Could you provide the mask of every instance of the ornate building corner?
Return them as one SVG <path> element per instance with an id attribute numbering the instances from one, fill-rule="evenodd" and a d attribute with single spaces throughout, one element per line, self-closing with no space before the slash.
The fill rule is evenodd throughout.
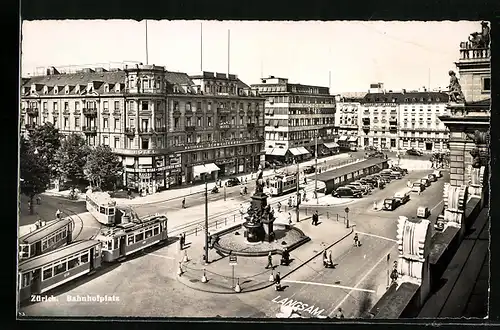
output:
<path id="1" fill-rule="evenodd" d="M 444 211 L 444 219 L 445 229 L 449 226 L 459 228 L 465 228 L 464 222 L 465 218 L 465 208 L 467 200 L 468 187 L 464 185 L 460 186 L 453 186 L 445 182 L 443 191 Z"/>
<path id="2" fill-rule="evenodd" d="M 404 216 L 400 216 L 398 220 L 397 233 L 397 239 L 399 255 L 397 267 L 398 277 L 397 282 L 398 286 L 403 283 L 407 282 L 416 284 L 420 286 L 420 305 L 424 302 L 430 291 L 430 269 L 429 258 L 431 238 L 432 237 L 430 220 L 420 219 L 411 220 Z"/>
<path id="3" fill-rule="evenodd" d="M 468 174 L 469 178 L 468 183 L 468 188 L 469 198 L 472 197 L 477 197 L 482 199 L 483 197 L 483 183 L 485 170 L 485 166 L 482 166 L 478 168 L 473 167 L 473 165 L 469 165 L 468 168 Z"/>

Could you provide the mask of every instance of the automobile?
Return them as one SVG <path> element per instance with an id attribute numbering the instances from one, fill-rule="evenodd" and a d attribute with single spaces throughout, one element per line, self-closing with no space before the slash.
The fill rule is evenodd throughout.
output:
<path id="1" fill-rule="evenodd" d="M 392 166 L 391 169 L 393 171 L 397 171 L 401 173 L 403 175 L 408 174 L 408 170 L 404 168 L 402 168 L 398 166 Z"/>
<path id="2" fill-rule="evenodd" d="M 348 185 L 344 185 L 344 187 L 354 190 L 358 191 L 363 195 L 365 195 L 369 192 L 363 188 L 363 187 L 359 185 L 347 184 Z"/>
<path id="3" fill-rule="evenodd" d="M 342 197 L 353 197 L 358 198 L 362 197 L 362 193 L 360 191 L 356 190 L 346 187 L 340 187 L 336 189 L 332 194 L 333 197 L 341 198 Z"/>
<path id="4" fill-rule="evenodd" d="M 386 210 L 391 211 L 397 208 L 400 204 L 399 200 L 395 198 L 387 198 L 384 200 L 383 209 Z"/>
<path id="5" fill-rule="evenodd" d="M 394 179 L 400 179 L 402 178 L 402 174 L 400 172 L 396 171 L 392 171 L 390 174 L 390 177 Z"/>
<path id="6" fill-rule="evenodd" d="M 404 204 L 410 200 L 410 194 L 411 190 L 409 188 L 405 188 L 405 189 L 399 191 L 395 193 L 394 198 L 395 199 L 396 199 L 401 203 L 399 204 Z"/>
<path id="7" fill-rule="evenodd" d="M 407 155 L 418 156 L 422 156 L 423 154 L 424 153 L 419 150 L 413 149 L 408 149 L 406 152 Z"/>
<path id="8" fill-rule="evenodd" d="M 420 182 L 415 182 L 412 184 L 411 191 L 413 192 L 417 192 L 419 193 L 425 190 L 425 186 Z"/>
<path id="9" fill-rule="evenodd" d="M 376 181 L 373 181 L 368 178 L 361 178 L 356 181 L 358 182 L 368 186 L 371 189 L 375 188 L 376 184 Z"/>
<path id="10" fill-rule="evenodd" d="M 437 176 L 436 178 L 435 174 L 431 173 L 432 174 L 428 174 L 428 178 L 430 182 L 436 182 L 437 180 Z"/>
<path id="11" fill-rule="evenodd" d="M 373 151 L 371 152 L 366 154 L 366 157 L 369 158 L 385 158 L 385 154 L 379 151 Z"/>
<path id="12" fill-rule="evenodd" d="M 428 207 L 424 206 L 419 206 L 417 209 L 417 217 L 420 218 L 426 218 L 430 215 L 430 211 Z"/>
<path id="13" fill-rule="evenodd" d="M 377 178 L 369 176 L 365 177 L 364 176 L 363 180 L 372 184 L 373 187 L 376 187 L 378 185 L 378 181 Z"/>
<path id="14" fill-rule="evenodd" d="M 444 217 L 443 215 L 439 215 L 437 218 L 435 225 L 434 223 L 434 228 L 438 231 L 443 231 L 444 229 Z"/>
<path id="15" fill-rule="evenodd" d="M 230 178 L 226 181 L 225 185 L 228 187 L 231 187 L 236 186 L 241 184 L 240 180 L 237 178 L 232 177 L 234 178 Z"/>
<path id="16" fill-rule="evenodd" d="M 308 174 L 315 173 L 315 167 L 313 166 L 308 166 L 306 167 L 305 167 L 303 171 L 304 171 L 305 174 Z"/>
<path id="17" fill-rule="evenodd" d="M 361 182 L 357 180 L 358 181 L 351 182 L 350 184 L 355 186 L 359 185 L 363 191 L 367 194 L 371 193 L 372 188 L 370 187 L 372 186 L 366 183 Z"/>
<path id="18" fill-rule="evenodd" d="M 442 170 L 434 170 L 433 173 L 436 177 L 437 178 L 439 178 L 443 176 L 442 172 L 440 171 Z"/>
<path id="19" fill-rule="evenodd" d="M 376 175 L 372 175 L 371 177 L 376 179 L 379 180 L 385 184 L 387 184 L 391 182 L 391 181 L 390 177 L 377 174 Z"/>
<path id="20" fill-rule="evenodd" d="M 377 148 L 373 146 L 365 146 L 364 150 L 367 151 L 377 151 Z"/>
<path id="21" fill-rule="evenodd" d="M 429 179 L 427 178 L 429 177 L 424 177 L 420 180 L 422 184 L 426 187 L 431 185 L 431 183 Z"/>

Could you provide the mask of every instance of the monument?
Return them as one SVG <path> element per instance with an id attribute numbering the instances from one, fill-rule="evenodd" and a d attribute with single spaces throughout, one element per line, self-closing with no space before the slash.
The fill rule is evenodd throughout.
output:
<path id="1" fill-rule="evenodd" d="M 264 241 L 271 242 L 273 241 L 275 236 L 273 226 L 275 219 L 274 212 L 271 207 L 267 203 L 268 196 L 263 192 L 264 184 L 262 167 L 260 167 L 257 176 L 255 192 L 251 197 L 252 199 L 251 204 L 247 211 L 247 216 L 245 216 L 245 221 L 243 225 L 246 230 L 246 235 L 247 241 L 252 243 Z"/>

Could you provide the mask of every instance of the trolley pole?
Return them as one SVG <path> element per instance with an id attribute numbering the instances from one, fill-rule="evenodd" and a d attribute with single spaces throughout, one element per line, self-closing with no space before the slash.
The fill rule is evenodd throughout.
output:
<path id="1" fill-rule="evenodd" d="M 208 234 L 208 190 L 207 177 L 207 173 L 205 173 L 205 199 L 205 249 L 204 253 L 205 259 L 205 263 L 207 264 L 209 263 L 208 256 L 208 247 L 209 249 L 208 242 L 209 239 Z"/>
<path id="2" fill-rule="evenodd" d="M 299 220 L 299 205 L 301 200 L 300 195 L 300 187 L 299 182 L 300 178 L 299 171 L 299 163 L 296 159 L 296 166 L 297 164 L 296 172 L 297 170 L 296 177 L 297 177 L 296 182 L 296 200 L 297 198 L 296 205 L 296 221 L 298 224 Z"/>
<path id="3" fill-rule="evenodd" d="M 224 185 L 224 201 L 226 201 L 226 185 Z"/>
<path id="4" fill-rule="evenodd" d="M 318 166 L 317 162 L 318 146 L 318 130 L 316 130 L 315 139 L 315 181 L 314 196 L 316 196 L 316 204 L 320 204 L 319 203 L 317 188 L 317 180 Z"/>

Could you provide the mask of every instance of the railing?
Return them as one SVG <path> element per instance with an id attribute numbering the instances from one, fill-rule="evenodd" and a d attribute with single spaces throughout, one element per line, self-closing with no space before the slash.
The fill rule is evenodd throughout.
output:
<path id="1" fill-rule="evenodd" d="M 422 131 L 439 132 L 448 132 L 446 129 L 430 128 L 414 127 L 416 128 L 402 127 L 399 129 L 402 131 Z"/>
<path id="2" fill-rule="evenodd" d="M 220 122 L 218 125 L 220 130 L 221 129 L 227 129 L 231 128 L 231 127 L 230 123 L 226 122 Z"/>
<path id="3" fill-rule="evenodd" d="M 95 126 L 83 126 L 82 129 L 83 132 L 88 133 L 96 133 L 97 131 L 97 127 Z"/>
<path id="4" fill-rule="evenodd" d="M 135 135 L 136 129 L 134 128 L 125 128 L 125 134 L 128 135 Z"/>
<path id="5" fill-rule="evenodd" d="M 472 44 L 469 42 L 463 42 L 461 43 L 460 56 L 461 54 L 460 59 L 464 60 L 473 59 L 490 59 L 491 57 L 491 50 L 488 48 L 473 48 Z"/>
<path id="6" fill-rule="evenodd" d="M 138 132 L 139 135 L 150 135 L 155 133 L 155 130 L 151 128 L 147 129 L 139 129 Z"/>
<path id="7" fill-rule="evenodd" d="M 185 130 L 187 131 L 191 131 L 189 132 L 195 131 L 196 127 L 193 125 L 187 125 L 189 126 L 185 126 Z"/>
<path id="8" fill-rule="evenodd" d="M 97 114 L 97 108 L 83 108 L 82 111 L 83 111 L 83 115 L 88 116 L 96 116 Z"/>

